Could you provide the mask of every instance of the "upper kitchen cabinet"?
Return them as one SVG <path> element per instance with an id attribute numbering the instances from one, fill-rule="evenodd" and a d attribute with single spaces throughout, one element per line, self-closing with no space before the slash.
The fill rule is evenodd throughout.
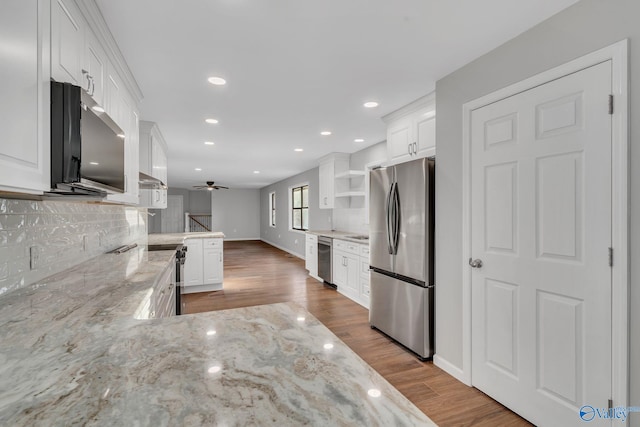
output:
<path id="1" fill-rule="evenodd" d="M 70 83 L 87 88 L 83 83 L 82 68 L 84 60 L 86 22 L 76 4 L 73 0 L 52 0 L 51 5 L 51 76 L 56 81 Z"/>
<path id="2" fill-rule="evenodd" d="M 387 144 L 388 158 L 391 163 L 398 163 L 419 158 L 435 155 L 435 91 L 382 118 L 387 124 Z"/>
<path id="3" fill-rule="evenodd" d="M 123 129 L 124 133 L 123 137 L 125 141 L 124 149 L 125 191 L 122 193 L 111 194 L 107 196 L 107 201 L 135 205 L 139 204 L 139 189 L 138 185 L 139 177 L 139 124 L 138 113 L 134 106 L 134 102 L 127 97 L 122 98 L 118 98 L 118 116 L 113 118 L 119 126 Z"/>
<path id="4" fill-rule="evenodd" d="M 107 73 L 108 61 L 105 52 L 97 38 L 92 31 L 87 31 L 85 40 L 84 67 L 81 72 L 82 72 L 83 83 L 88 92 L 98 104 L 104 106 L 105 84 L 105 78 Z"/>
<path id="5" fill-rule="evenodd" d="M 157 124 L 153 122 L 141 121 L 140 126 L 139 150 L 140 156 L 139 169 L 141 174 L 145 175 L 154 179 L 155 183 L 150 180 L 141 185 L 140 194 L 140 206 L 154 208 L 167 208 L 167 191 L 166 187 L 167 181 L 167 145 L 163 137 Z"/>
<path id="6" fill-rule="evenodd" d="M 349 170 L 349 154 L 343 153 L 332 153 L 319 159 L 319 207 L 322 209 L 333 209 L 336 205 L 336 195 L 348 191 L 348 181 L 346 184 L 342 181 L 336 182 L 336 175 L 341 175 Z"/>
<path id="7" fill-rule="evenodd" d="M 50 92 L 50 19 L 51 5 L 49 0 L 28 1 L 22 0 L 3 0 L 0 18 L 0 40 L 6 43 L 7 49 L 0 49 L 0 93 L 2 97 L 0 104 L 0 128 L 3 134 L 0 144 L 0 191 L 40 194 L 50 188 L 50 118 L 49 114 Z"/>

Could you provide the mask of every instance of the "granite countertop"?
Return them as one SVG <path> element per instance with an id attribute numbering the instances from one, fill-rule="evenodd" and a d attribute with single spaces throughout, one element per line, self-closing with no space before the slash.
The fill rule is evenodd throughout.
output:
<path id="1" fill-rule="evenodd" d="M 148 244 L 171 244 L 175 243 L 177 245 L 182 244 L 185 239 L 194 238 L 223 238 L 226 236 L 221 232 L 189 232 L 187 233 L 166 233 L 156 234 L 156 233 L 148 235 Z"/>
<path id="2" fill-rule="evenodd" d="M 106 254 L 32 285 L 0 296 L 0 425 L 22 426 L 45 425 L 137 425 L 141 426 L 214 425 L 433 425 L 430 420 L 307 311 L 294 303 L 286 303 L 188 315 L 162 319 L 136 320 L 133 314 L 163 272 L 173 261 L 174 251 L 147 252 L 143 247 L 119 255 Z"/>
<path id="3" fill-rule="evenodd" d="M 343 240 L 361 244 L 368 245 L 370 241 L 367 239 L 355 239 L 348 236 L 354 236 L 367 235 L 359 233 L 352 232 L 331 230 L 310 230 L 306 233 L 322 236 L 331 237 L 331 238 Z"/>

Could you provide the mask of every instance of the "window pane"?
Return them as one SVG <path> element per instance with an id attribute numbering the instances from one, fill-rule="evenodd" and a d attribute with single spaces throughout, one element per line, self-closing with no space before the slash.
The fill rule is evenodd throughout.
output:
<path id="1" fill-rule="evenodd" d="M 271 225 L 274 226 L 275 226 L 275 217 L 276 213 L 275 210 L 272 210 L 271 213 Z"/>
<path id="2" fill-rule="evenodd" d="M 304 186 L 302 189 L 302 207 L 308 207 L 309 205 L 308 190 L 308 186 Z"/>
<path id="3" fill-rule="evenodd" d="M 294 208 L 298 208 L 302 207 L 301 196 L 301 188 L 299 187 L 294 189 L 293 190 L 293 206 Z"/>
<path id="4" fill-rule="evenodd" d="M 304 230 L 308 230 L 309 226 L 308 225 L 308 210 L 309 209 L 305 208 L 303 209 L 302 210 L 302 227 Z"/>
<path id="5" fill-rule="evenodd" d="M 302 219 L 301 210 L 299 209 L 294 209 L 293 212 L 293 228 L 296 229 L 301 229 L 302 227 Z"/>

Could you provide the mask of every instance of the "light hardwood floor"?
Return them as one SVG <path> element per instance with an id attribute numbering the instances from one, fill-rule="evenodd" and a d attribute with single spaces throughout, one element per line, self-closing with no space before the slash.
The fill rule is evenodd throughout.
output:
<path id="1" fill-rule="evenodd" d="M 441 426 L 529 426 L 528 422 L 476 389 L 464 385 L 429 362 L 421 362 L 414 356 L 385 336 L 369 327 L 367 310 L 308 276 L 302 260 L 260 241 L 225 242 L 224 255 L 224 291 L 183 295 L 184 312 L 193 313 L 291 301 L 297 302 L 309 311 L 436 423 Z"/>

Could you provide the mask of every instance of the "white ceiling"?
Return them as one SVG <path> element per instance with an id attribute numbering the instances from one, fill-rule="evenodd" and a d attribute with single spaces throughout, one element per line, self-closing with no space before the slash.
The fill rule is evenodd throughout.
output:
<path id="1" fill-rule="evenodd" d="M 435 81 L 572 4 L 577 0 L 179 0 L 96 0 L 145 97 L 141 105 L 141 118 L 157 122 L 169 145 L 169 187 L 189 188 L 210 179 L 233 188 L 259 188 L 316 166 L 318 158 L 332 151 L 354 152 L 385 139 L 385 127 L 380 117 L 434 90 Z M 225 77 L 227 86 L 214 86 L 206 81 L 209 76 Z M 373 99 L 381 106 L 366 110 L 362 104 Z M 215 126 L 203 122 L 209 116 L 220 121 Z M 329 137 L 319 135 L 324 129 L 334 132 Z M 354 143 L 354 138 L 365 138 L 365 143 Z M 203 141 L 215 141 L 215 146 L 205 146 Z M 304 153 L 293 152 L 294 148 L 304 148 Z"/>

